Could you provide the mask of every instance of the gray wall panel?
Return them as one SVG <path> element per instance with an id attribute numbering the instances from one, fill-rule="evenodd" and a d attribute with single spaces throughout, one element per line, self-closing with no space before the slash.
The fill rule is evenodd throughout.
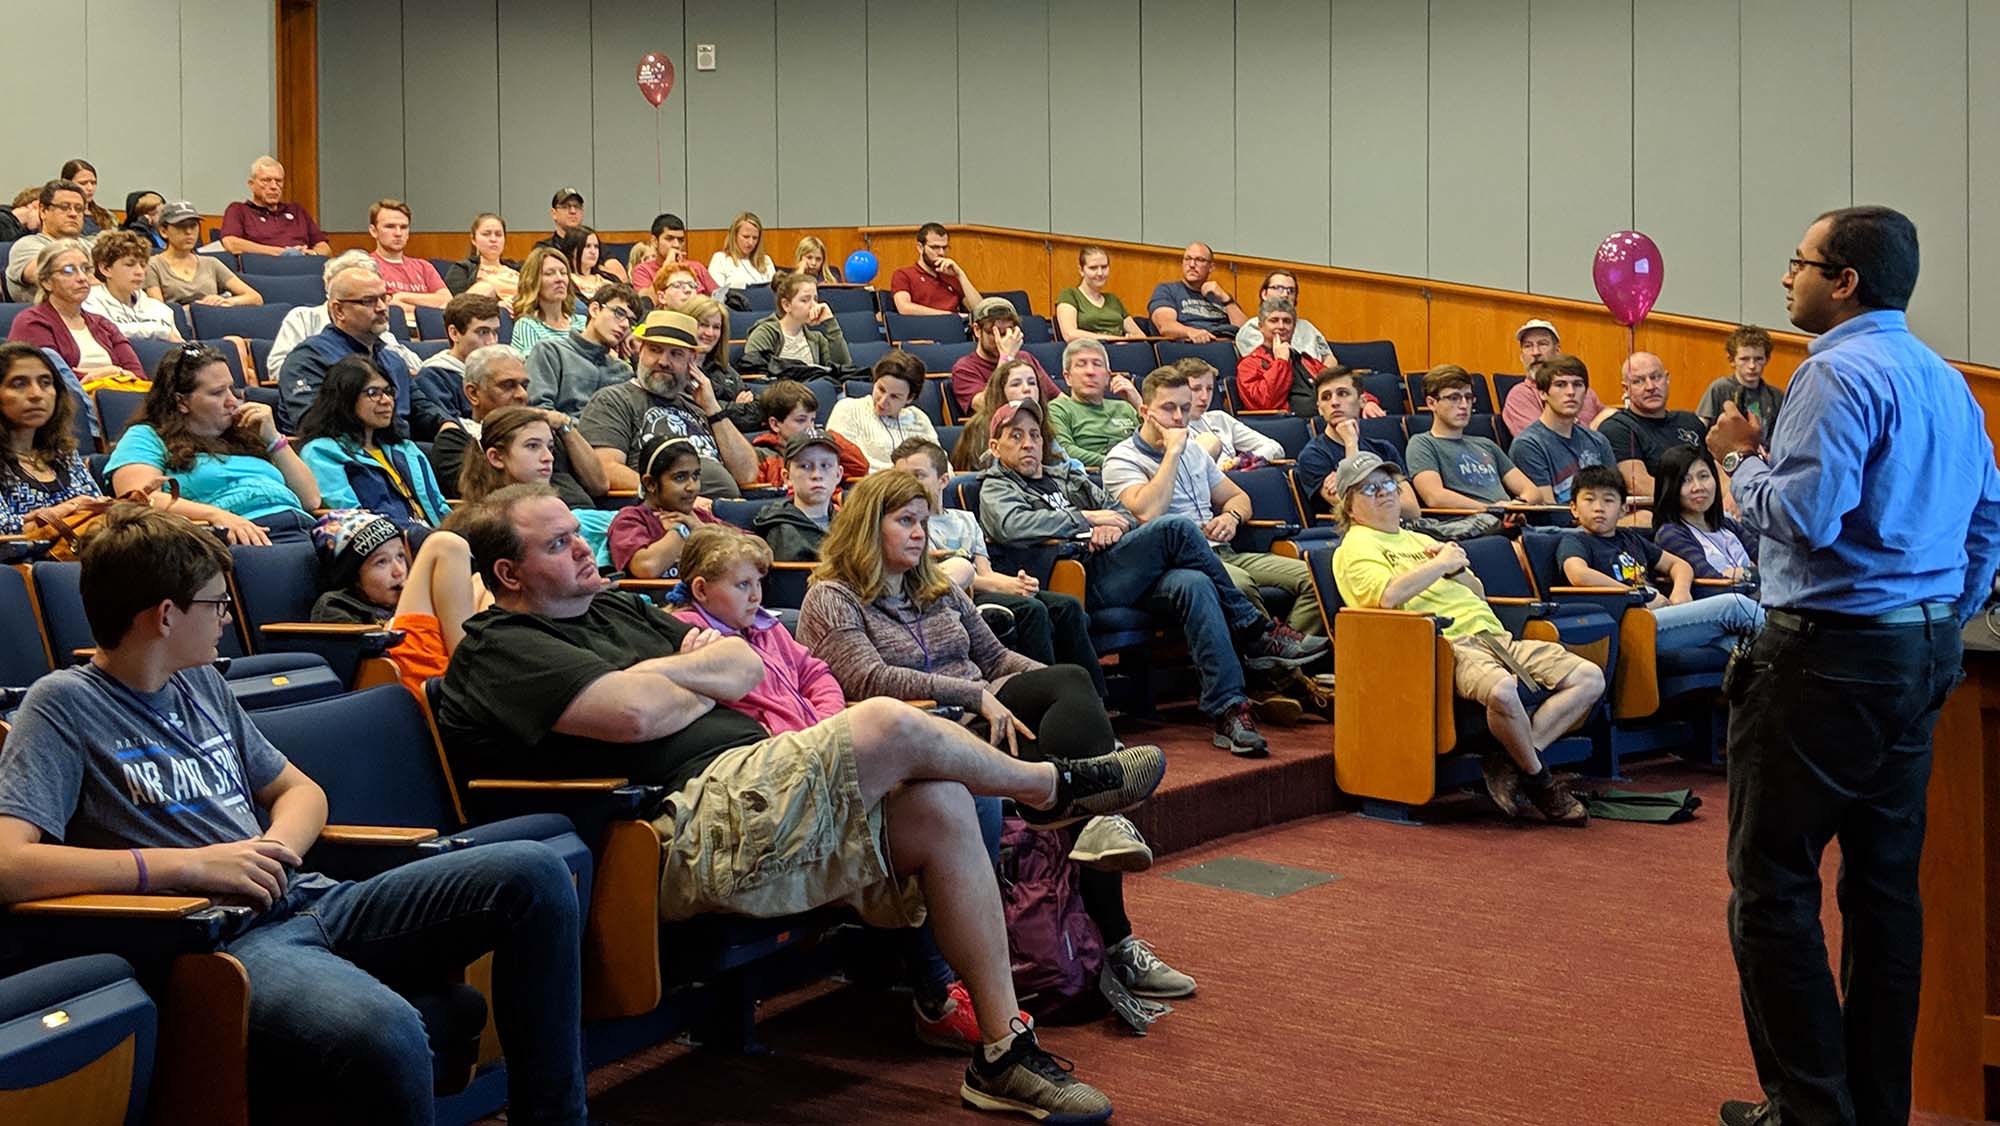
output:
<path id="1" fill-rule="evenodd" d="M 779 199 L 773 170 L 777 166 L 776 51 L 775 13 L 772 0 L 686 0 L 686 43 L 715 43 L 719 65 L 715 71 L 684 73 L 687 102 L 687 162 L 697 174 L 690 178 L 687 222 L 695 228 L 724 227 L 743 210 L 756 213 L 766 226 L 773 225 Z"/>
<path id="2" fill-rule="evenodd" d="M 159 26 L 162 14 L 173 19 L 175 6 L 140 0 L 94 0 L 82 11 L 85 37 L 91 56 L 117 60 L 115 86 L 122 87 L 128 97 L 86 97 L 86 130 L 63 159 L 83 155 L 99 170 L 98 204 L 114 211 L 120 209 L 128 191 L 151 188 L 164 191 L 179 188 L 182 158 L 181 59 L 160 46 L 177 38 L 177 29 Z M 72 79 L 77 84 L 109 75 L 87 69 Z M 50 176 L 60 169 L 59 161 L 48 168 Z"/>
<path id="3" fill-rule="evenodd" d="M 596 194 L 591 177 L 591 142 L 588 121 L 593 109 L 588 85 L 578 86 L 577 77 L 589 74 L 589 0 L 498 0 L 498 30 L 500 195 L 498 209 L 512 230 L 550 231 L 549 199 L 558 188 L 574 187 L 586 197 L 585 222 L 591 221 Z M 530 74 L 541 76 L 534 80 L 509 78 Z"/>
<path id="4" fill-rule="evenodd" d="M 1972 68 L 1968 90 L 1969 222 L 1968 226 L 1970 333 L 1969 354 L 1991 363 L 2000 363 L 2000 68 L 1983 65 Z M 2000 4 L 1984 2 L 1971 5 L 1968 26 L 1968 56 L 1979 61 L 2000 57 Z"/>
<path id="5" fill-rule="evenodd" d="M 1142 193 L 1140 0 L 1101 0 L 1086 4 L 1062 4 L 1051 14 L 1049 52 L 1051 230 L 1123 241 L 1141 239 Z M 1115 261 L 1113 286 L 1120 285 Z"/>
<path id="6" fill-rule="evenodd" d="M 1332 0 L 1239 0 L 1236 6 L 1235 203 L 1235 248 L 1247 254 L 1324 263 L 1331 260 L 1331 180 L 1318 170 L 1332 167 L 1331 54 L 1327 46 L 1332 17 Z"/>
<path id="7" fill-rule="evenodd" d="M 1334 0 L 1332 8 L 1332 136 L 1331 261 L 1356 268 L 1422 277 L 1427 271 L 1427 147 L 1429 14 L 1424 3 L 1384 4 L 1371 0 Z"/>
<path id="8" fill-rule="evenodd" d="M 773 224 L 786 227 L 850 225 L 868 214 L 868 88 L 852 74 L 869 59 L 865 0 L 778 0 L 776 21 L 777 207 Z M 793 245 L 771 251 L 781 264 L 790 264 Z"/>
<path id="9" fill-rule="evenodd" d="M 64 161 L 81 153 L 87 143 L 86 131 L 89 71 L 83 60 L 71 52 L 15 49 L 8 52 L 7 66 L 0 68 L 0 97 L 15 111 L 0 116 L 0 152 L 5 152 L 9 171 L 20 183 L 2 189 L 9 199 L 16 190 L 55 177 Z M 114 163 L 106 153 L 94 153 L 89 158 L 102 169 Z M 33 114 L 20 111 L 26 106 L 37 107 Z M 67 91 L 70 96 L 50 96 L 56 91 Z"/>
<path id="10" fill-rule="evenodd" d="M 1652 236 L 1661 247 L 1667 267 L 1661 305 L 1674 311 L 1726 320 L 1738 320 L 1742 307 L 1738 68 L 1738 0 L 1636 0 L 1634 40 L 1645 49 L 1634 101 L 1635 228 Z M 1683 379 L 1707 378 L 1705 374 L 1681 373 Z"/>
<path id="11" fill-rule="evenodd" d="M 1222 252 L 1237 247 L 1233 134 L 1235 129 L 1234 16 L 1230 6 L 1199 0 L 1144 0 L 1141 21 L 1143 123 L 1142 226 L 1144 241 L 1172 245 L 1201 239 Z"/>
<path id="12" fill-rule="evenodd" d="M 876 63 L 867 68 L 869 120 L 869 207 L 864 222 L 877 225 L 959 221 L 957 36 L 955 7 L 944 8 L 917 0 L 869 0 L 867 7 L 868 57 Z"/>
<path id="13" fill-rule="evenodd" d="M 1744 53 L 1741 62 L 1742 118 L 1742 238 L 1743 320 L 1772 327 L 1789 328 L 1780 277 L 1800 237 L 1815 214 L 1852 202 L 1852 180 L 1848 21 L 1842 0 L 1759 0 L 1741 5 L 1739 42 L 1760 45 L 1759 49 Z M 1766 46 L 1781 43 L 1788 65 L 1776 65 Z"/>
<path id="14" fill-rule="evenodd" d="M 1050 114 L 1048 61 L 1049 15 L 1043 3 L 1008 0 L 960 0 L 958 11 L 959 213 L 986 225 L 1047 229 L 1051 222 Z"/>
<path id="15" fill-rule="evenodd" d="M 403 113 L 406 142 L 406 201 L 411 205 L 414 230 L 469 229 L 474 215 L 492 208 L 500 193 L 498 48 L 496 0 L 430 0 L 403 4 L 403 33 L 406 52 Z M 339 229 L 359 229 L 366 215 L 335 216 Z"/>
<path id="16" fill-rule="evenodd" d="M 1434 277 L 1517 290 L 1527 289 L 1528 207 L 1528 0 L 1433 0 L 1430 12 L 1431 67 L 1429 77 L 1429 268 Z"/>
<path id="17" fill-rule="evenodd" d="M 275 43 L 275 5 L 258 0 L 180 0 L 179 113 L 181 155 L 180 194 L 204 211 L 219 213 L 228 202 L 245 196 L 248 165 L 259 155 L 276 152 L 275 61 L 272 52 L 243 49 L 243 43 Z M 124 92 L 113 84 L 106 92 L 122 97 Z M 228 36 L 215 33 L 225 27 L 232 29 Z"/>
<path id="18" fill-rule="evenodd" d="M 326 230 L 358 230 L 364 226 L 367 209 L 377 198 L 405 195 L 404 94 L 400 51 L 390 44 L 388 58 L 383 57 L 384 30 L 401 28 L 402 16 L 400 0 L 352 0 L 321 6 L 317 19 L 319 51 L 320 208 L 316 216 Z M 243 198 L 249 161 L 245 159 L 232 199 Z"/>
<path id="19" fill-rule="evenodd" d="M 687 83 L 689 76 L 683 52 L 683 7 L 680 0 L 593 0 L 591 25 L 592 89 L 596 112 L 592 121 L 592 177 L 597 191 L 590 208 L 593 225 L 606 230 L 646 230 L 657 213 L 668 211 L 685 216 L 687 201 L 686 152 Z M 649 51 L 662 53 L 675 64 L 675 87 L 658 111 L 644 100 L 635 83 L 639 59 Z"/>
<path id="20" fill-rule="evenodd" d="M 1968 340 L 1967 269 L 1966 0 L 1854 0 L 1854 195 L 1858 203 L 1884 203 L 1906 213 L 1917 225 L 1922 248 L 1922 269 L 1909 312 L 1910 328 L 1946 355 L 1964 355 Z"/>
<path id="21" fill-rule="evenodd" d="M 1606 234 L 1632 227 L 1632 32 L 1630 7 L 1596 0 L 1532 0 L 1529 16 L 1529 242 L 1528 287 L 1530 291 L 1586 300 L 1597 298 L 1590 269 L 1595 248 Z"/>

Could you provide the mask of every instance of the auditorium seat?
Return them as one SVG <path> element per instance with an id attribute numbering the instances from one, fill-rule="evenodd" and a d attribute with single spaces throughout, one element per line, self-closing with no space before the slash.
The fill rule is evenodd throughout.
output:
<path id="1" fill-rule="evenodd" d="M 52 667 L 36 604 L 26 576 L 21 569 L 13 566 L 0 566 L 0 637 L 7 638 L 7 644 L 0 647 L 0 688 L 23 688 L 50 672 Z"/>
<path id="2" fill-rule="evenodd" d="M 1390 340 L 1375 340 L 1371 341 L 1347 342 L 1328 341 L 1328 346 L 1339 365 L 1353 369 L 1400 376 L 1402 374 L 1397 358 L 1394 342 Z"/>
<path id="3" fill-rule="evenodd" d="M 863 311 L 838 312 L 834 314 L 848 343 L 882 341 L 884 337 L 882 326 L 873 313 Z"/>
<path id="4" fill-rule="evenodd" d="M 1024 342 L 1032 343 L 1054 342 L 1053 326 L 1048 318 L 1034 315 L 1026 315 L 1021 318 L 1020 322 Z"/>
<path id="5" fill-rule="evenodd" d="M 891 350 L 892 345 L 882 341 L 875 340 L 849 341 L 849 347 L 854 367 L 858 371 L 868 371 Z"/>
<path id="6" fill-rule="evenodd" d="M 728 312 L 728 328 L 730 339 L 735 340 L 746 339 L 749 331 L 754 325 L 772 314 L 768 312 L 737 310 L 731 308 Z"/>
<path id="7" fill-rule="evenodd" d="M 13 1123 L 63 1123 L 69 1126 L 124 1126 L 145 1121 L 159 1032 L 159 1015 L 151 997 L 138 985 L 132 964 L 112 954 L 90 954 L 34 966 L 0 980 L 0 1118 Z"/>
<path id="8" fill-rule="evenodd" d="M 989 297 L 998 297 L 1008 300 L 1025 323 L 1026 318 L 1034 315 L 1034 310 L 1027 291 L 1019 289 L 989 292 L 983 295 Z"/>
<path id="9" fill-rule="evenodd" d="M 1307 421 L 1289 415 L 1252 415 L 1240 420 L 1252 429 L 1278 442 L 1284 449 L 1283 457 L 1294 460 L 1312 437 Z"/>
<path id="10" fill-rule="evenodd" d="M 29 303 L 15 302 L 0 303 L 0 337 L 5 337 L 16 317 L 30 307 Z"/>
<path id="11" fill-rule="evenodd" d="M 955 362 L 974 351 L 974 345 L 967 343 L 905 343 L 896 346 L 920 360 L 928 374 L 950 373 Z"/>
<path id="12" fill-rule="evenodd" d="M 1200 358 L 1221 373 L 1228 373 L 1233 378 L 1237 363 L 1233 342 L 1219 339 L 1205 344 L 1166 340 L 1159 341 L 1156 346 L 1149 342 L 1135 342 L 1138 346 L 1155 350 L 1158 366 L 1166 366 L 1186 357 Z M 1122 368 L 1114 361 L 1113 370 L 1128 370 L 1136 376 L 1142 376 L 1151 370 L 1150 366 L 1136 369 Z"/>
<path id="13" fill-rule="evenodd" d="M 319 561 L 313 545 L 304 543 L 281 543 L 264 546 L 233 546 L 230 585 L 237 618 L 251 652 L 275 656 L 312 656 L 330 668 L 337 684 L 357 689 L 398 681 L 396 666 L 383 654 L 402 636 L 385 628 L 360 624 L 311 622 L 311 609 L 319 595 Z"/>
<path id="14" fill-rule="evenodd" d="M 308 275 L 280 275 L 258 276 L 252 284 L 266 303 L 292 305 L 323 305 L 327 299 L 323 276 L 318 273 Z"/>
<path id="15" fill-rule="evenodd" d="M 1105 343 L 1111 371 L 1128 373 L 1136 382 L 1140 381 L 1156 367 L 1169 361 L 1157 354 L 1153 343 L 1149 341 L 1109 341 Z M 1234 367 L 1232 362 L 1217 369 L 1219 373 L 1233 373 Z M 1050 375 L 1057 375 L 1062 368 L 1059 361 L 1050 371 Z"/>
<path id="16" fill-rule="evenodd" d="M 131 422 L 143 413 L 147 392 L 101 388 L 92 393 L 102 425 L 105 451 L 112 450 Z"/>
<path id="17" fill-rule="evenodd" d="M 1358 421 L 1363 437 L 1387 442 L 1394 446 L 1400 456 L 1405 453 L 1408 440 L 1407 425 L 1414 422 L 1423 423 L 1423 429 L 1428 430 L 1428 416 L 1417 417 L 1398 414 L 1391 414 L 1376 418 L 1365 418 Z"/>
<path id="18" fill-rule="evenodd" d="M 250 338 L 275 339 L 285 317 L 293 307 L 287 304 L 266 303 L 260 306 L 193 305 L 190 310 L 193 326 L 198 337 L 209 339 L 231 336 Z"/>
<path id="19" fill-rule="evenodd" d="M 836 286 L 829 285 L 818 288 L 819 300 L 827 305 L 834 313 L 869 313 L 872 317 L 877 311 L 873 290 L 864 287 Z M 775 308 L 774 295 L 766 298 L 766 308 Z M 766 295 L 772 292 L 765 288 Z M 753 308 L 757 304 L 753 298 Z"/>
<path id="20" fill-rule="evenodd" d="M 247 279 L 264 276 L 321 276 L 328 260 L 323 256 L 298 254 L 291 255 L 247 254 L 241 256 L 241 265 L 236 271 L 246 277 L 246 281 L 254 288 L 257 283 Z"/>
<path id="21" fill-rule="evenodd" d="M 955 314 L 921 314 L 911 315 L 888 312 L 883 314 L 883 321 L 888 339 L 904 345 L 913 342 L 960 343 L 970 340 L 965 319 Z"/>
<path id="22" fill-rule="evenodd" d="M 1369 394 L 1373 395 L 1383 410 L 1390 414 L 1408 414 L 1408 403 L 1405 386 L 1401 376 L 1394 373 L 1372 373 L 1363 376 L 1364 389 Z"/>

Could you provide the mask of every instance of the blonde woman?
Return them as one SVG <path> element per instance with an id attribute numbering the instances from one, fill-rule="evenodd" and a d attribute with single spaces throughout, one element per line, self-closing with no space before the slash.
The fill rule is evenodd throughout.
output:
<path id="1" fill-rule="evenodd" d="M 1110 268 L 1109 253 L 1099 246 L 1084 246 L 1078 253 L 1080 279 L 1078 285 L 1063 290 L 1056 298 L 1056 319 L 1062 340 L 1093 339 L 1103 340 L 1140 338 L 1143 333 L 1118 296 L 1106 290 Z"/>
<path id="2" fill-rule="evenodd" d="M 794 255 L 794 272 L 805 274 L 821 284 L 840 284 L 843 280 L 839 269 L 830 263 L 825 242 L 816 236 L 807 235 L 801 238 L 797 244 Z"/>
<path id="3" fill-rule="evenodd" d="M 510 345 L 525 357 L 540 340 L 560 337 L 585 326 L 586 317 L 574 309 L 569 262 L 561 252 L 551 247 L 538 246 L 531 252 L 519 271 L 518 289 L 509 309 L 515 319 Z"/>
<path id="4" fill-rule="evenodd" d="M 763 224 L 754 213 L 745 212 L 738 215 L 731 224 L 729 237 L 724 247 L 713 255 L 708 264 L 709 272 L 719 287 L 740 291 L 756 286 L 769 284 L 777 274 L 776 266 L 763 249 Z"/>
<path id="5" fill-rule="evenodd" d="M 453 296 L 468 292 L 491 296 L 505 305 L 513 301 L 518 291 L 520 263 L 503 257 L 507 233 L 505 221 L 496 213 L 484 212 L 475 217 L 470 230 L 470 249 L 466 258 L 452 265 L 445 278 L 447 288 Z"/>

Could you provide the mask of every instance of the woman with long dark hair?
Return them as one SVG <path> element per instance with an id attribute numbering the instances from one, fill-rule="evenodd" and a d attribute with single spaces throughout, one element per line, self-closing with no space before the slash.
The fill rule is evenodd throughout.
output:
<path id="1" fill-rule="evenodd" d="M 452 265 L 445 278 L 447 288 L 454 296 L 467 292 L 474 292 L 494 297 L 504 305 L 511 303 L 517 292 L 520 262 L 503 257 L 508 232 L 504 219 L 496 213 L 483 212 L 475 217 L 470 229 L 470 243 L 468 256 Z"/>
<path id="2" fill-rule="evenodd" d="M 124 431 L 106 466 L 115 495 L 150 488 L 165 477 L 174 479 L 181 498 L 172 510 L 191 519 L 216 524 L 234 544 L 267 544 L 278 541 L 309 542 L 314 521 L 308 512 L 321 504 L 320 491 L 313 474 L 278 433 L 269 406 L 242 400 L 224 356 L 203 343 L 192 342 L 166 354 L 157 365 L 140 420 Z"/>
<path id="3" fill-rule="evenodd" d="M 1735 581 L 1754 581 L 1757 546 L 1756 536 L 1724 513 L 1720 478 L 1709 450 L 1701 447 L 1674 447 L 1663 454 L 1659 461 L 1653 512 L 1655 542 L 1665 551 L 1689 562 L 1697 578 L 1720 578 Z"/>
<path id="4" fill-rule="evenodd" d="M 413 524 L 431 528 L 441 523 L 450 510 L 428 461 L 407 435 L 403 421 L 395 415 L 395 385 L 364 356 L 348 356 L 332 365 L 313 402 L 299 422 L 297 437 L 303 441 L 300 453 L 319 486 L 323 501 L 329 508 L 363 508 L 391 519 L 407 532 Z"/>
<path id="5" fill-rule="evenodd" d="M 61 521 L 77 514 L 98 511 L 107 503 L 80 456 L 72 426 L 77 407 L 48 358 L 32 345 L 15 342 L 0 345 L 0 426 L 4 426 L 4 443 L 0 443 L 0 534 L 21 534 L 30 515 Z"/>

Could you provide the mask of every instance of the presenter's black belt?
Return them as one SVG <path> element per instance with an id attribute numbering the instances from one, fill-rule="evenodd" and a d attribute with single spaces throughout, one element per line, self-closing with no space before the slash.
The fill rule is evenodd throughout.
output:
<path id="1" fill-rule="evenodd" d="M 1913 626 L 1955 620 L 1955 606 L 1947 602 L 1930 602 L 1873 615 L 1857 615 L 1810 609 L 1773 609 L 1766 612 L 1767 623 L 1792 632 L 1803 632 L 1813 629 L 1853 630 Z"/>

